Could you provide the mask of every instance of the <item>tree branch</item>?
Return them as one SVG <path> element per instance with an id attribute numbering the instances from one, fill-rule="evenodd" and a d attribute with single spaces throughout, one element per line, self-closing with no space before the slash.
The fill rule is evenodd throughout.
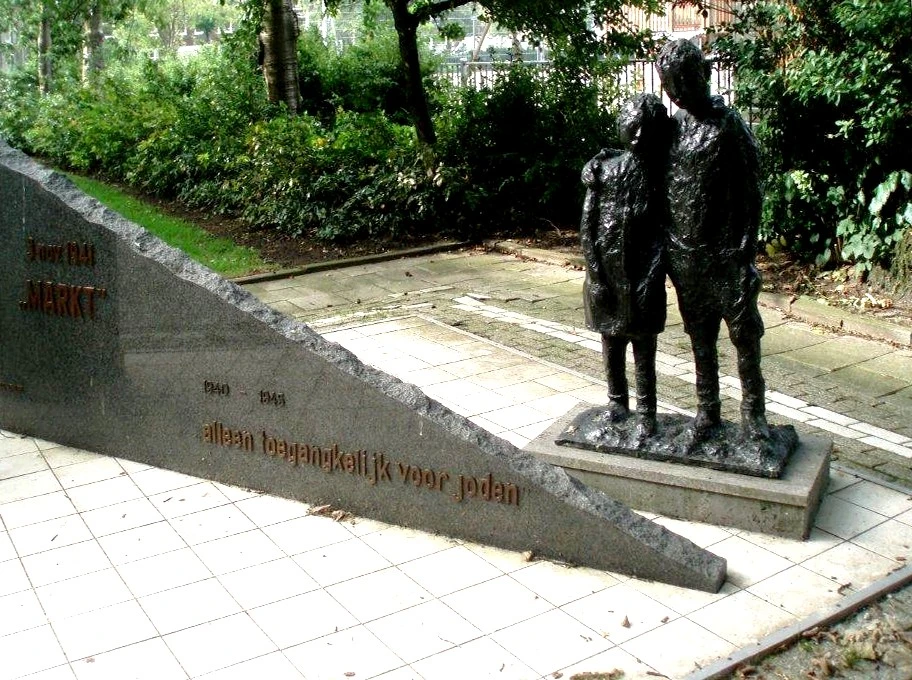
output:
<path id="1" fill-rule="evenodd" d="M 411 14 L 419 25 L 428 21 L 433 17 L 437 16 L 445 12 L 470 3 L 475 0 L 442 0 L 431 4 L 423 5 L 416 10 Z"/>

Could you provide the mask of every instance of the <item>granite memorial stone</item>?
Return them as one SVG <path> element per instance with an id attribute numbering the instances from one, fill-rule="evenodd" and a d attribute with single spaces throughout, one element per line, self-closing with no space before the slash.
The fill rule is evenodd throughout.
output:
<path id="1" fill-rule="evenodd" d="M 79 192 L 69 181 L 0 143 L 0 428 L 316 504 L 327 504 L 363 516 L 571 562 L 714 592 L 725 579 L 725 561 L 629 510 L 625 506 L 493 436 L 424 395 L 420 390 L 361 363 L 352 354 L 264 305 L 242 289 L 211 272 Z"/>

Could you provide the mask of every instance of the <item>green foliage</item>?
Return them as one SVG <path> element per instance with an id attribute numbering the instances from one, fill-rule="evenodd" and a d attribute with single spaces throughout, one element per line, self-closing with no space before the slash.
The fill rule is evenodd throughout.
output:
<path id="1" fill-rule="evenodd" d="M 439 118 L 440 133 L 439 154 L 444 163 L 465 173 L 460 198 L 467 210 L 452 217 L 463 229 L 483 233 L 498 229 L 529 228 L 544 220 L 566 225 L 577 223 L 583 188 L 578 177 L 583 164 L 603 146 L 616 145 L 615 114 L 604 105 L 598 82 L 588 79 L 570 54 L 556 60 L 555 68 L 545 75 L 523 66 L 506 67 L 503 75 L 490 90 L 455 90 Z"/>
<path id="2" fill-rule="evenodd" d="M 74 86 L 45 97 L 37 94 L 33 78 L 5 78 L 0 85 L 11 98 L 0 103 L 0 131 L 14 143 L 61 166 L 126 182 L 154 195 L 178 198 L 201 209 L 240 216 L 253 227 L 338 241 L 449 232 L 478 237 L 495 231 L 539 227 L 540 219 L 569 226 L 576 223 L 581 199 L 580 168 L 600 147 L 614 143 L 614 116 L 607 105 L 618 93 L 599 84 L 613 80 L 597 77 L 610 65 L 566 44 L 558 53 L 557 65 L 546 74 L 518 66 L 506 69 L 489 90 L 438 89 L 433 92 L 441 141 L 432 158 L 403 116 L 397 52 L 392 34 L 376 22 L 369 39 L 339 54 L 325 47 L 315 34 L 306 34 L 301 40 L 302 77 L 312 84 L 311 112 L 292 117 L 283 108 L 267 106 L 262 78 L 255 68 L 253 32 L 240 30 L 235 38 L 188 61 L 165 59 L 157 61 L 122 53 L 92 88 Z"/>
<path id="3" fill-rule="evenodd" d="M 330 122 L 333 112 L 339 109 L 364 113 L 379 111 L 398 123 L 407 124 L 409 120 L 405 90 L 405 81 L 395 34 L 390 30 L 381 31 L 374 27 L 361 41 L 340 51 L 325 45 L 317 28 L 304 32 L 298 43 L 299 71 L 305 110 Z M 432 87 L 431 77 L 436 67 L 434 60 L 425 55 L 422 66 L 426 87 Z"/>
<path id="4" fill-rule="evenodd" d="M 716 46 L 737 68 L 739 105 L 756 109 L 762 119 L 756 131 L 763 150 L 767 179 L 767 198 L 764 208 L 763 237 L 784 239 L 795 252 L 823 263 L 833 256 L 855 262 L 862 271 L 888 261 L 904 232 L 912 225 L 912 193 L 909 188 L 912 140 L 912 60 L 912 5 L 906 0 L 800 0 L 793 2 L 750 2 Z"/>

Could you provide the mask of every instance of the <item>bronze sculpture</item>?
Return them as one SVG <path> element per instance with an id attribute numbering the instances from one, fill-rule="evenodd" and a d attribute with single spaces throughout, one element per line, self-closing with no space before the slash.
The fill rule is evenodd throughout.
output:
<path id="1" fill-rule="evenodd" d="M 725 320 L 738 357 L 738 371 L 742 386 L 742 429 L 750 439 L 769 439 L 769 430 L 765 415 L 765 386 L 760 367 L 760 339 L 765 329 L 756 305 L 761 281 L 754 263 L 762 197 L 760 188 L 758 150 L 752 134 L 737 111 L 725 106 L 720 97 L 710 97 L 710 65 L 698 47 L 686 39 L 666 44 L 656 60 L 663 88 L 680 109 L 676 114 L 667 181 L 670 220 L 667 241 L 669 272 L 675 287 L 686 331 L 690 337 L 696 366 L 698 408 L 691 432 L 694 442 L 706 440 L 721 423 L 717 346 L 721 320 Z"/>
<path id="2" fill-rule="evenodd" d="M 604 149 L 584 167 L 582 178 L 587 190 L 580 230 L 581 244 L 587 267 L 584 294 L 587 327 L 601 333 L 602 349 L 608 385 L 608 418 L 613 421 L 625 420 L 629 412 L 629 399 L 625 360 L 627 344 L 632 343 L 635 361 L 635 377 L 637 396 L 637 436 L 642 439 L 656 432 L 656 384 L 655 363 L 657 336 L 664 328 L 666 309 L 664 250 L 665 200 L 662 190 L 669 128 L 666 109 L 654 94 L 636 96 L 621 111 L 618 121 L 619 136 L 627 151 Z"/>
<path id="3" fill-rule="evenodd" d="M 560 445 L 665 461 L 672 461 L 759 476 L 779 477 L 799 441 L 793 426 L 768 426 L 765 411 L 765 385 L 760 366 L 763 325 L 757 305 L 761 279 L 754 263 L 761 202 L 758 150 L 752 134 L 738 113 L 710 94 L 708 62 L 695 44 L 682 40 L 665 45 L 656 61 L 664 90 L 680 109 L 671 121 L 655 95 L 640 95 L 625 105 L 619 117 L 619 133 L 627 151 L 603 150 L 585 166 L 582 177 L 587 189 L 581 226 L 581 243 L 586 262 L 584 297 L 587 325 L 601 334 L 610 403 L 579 412 L 555 442 Z M 666 271 L 675 287 L 684 326 L 691 342 L 696 372 L 697 415 L 692 419 L 676 414 L 656 414 L 655 342 L 664 325 L 664 282 Z M 723 319 L 736 351 L 742 395 L 740 428 L 721 419 L 717 341 Z M 627 344 L 633 343 L 638 404 L 636 419 L 629 418 L 625 357 Z"/>

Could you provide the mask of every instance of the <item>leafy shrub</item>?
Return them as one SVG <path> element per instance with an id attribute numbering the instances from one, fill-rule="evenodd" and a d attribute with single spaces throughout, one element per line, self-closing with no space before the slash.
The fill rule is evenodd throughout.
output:
<path id="1" fill-rule="evenodd" d="M 582 199 L 581 168 L 601 147 L 616 144 L 615 113 L 600 104 L 597 86 L 568 70 L 555 69 L 545 75 L 520 65 L 508 67 L 492 88 L 479 91 L 456 89 L 438 119 L 442 161 L 448 166 L 465 172 L 464 185 L 458 189 L 467 210 L 452 217 L 463 228 L 485 233 L 500 229 L 529 228 L 541 220 L 567 225 L 577 225 Z"/>
<path id="2" fill-rule="evenodd" d="M 912 5 L 905 0 L 799 0 L 795 2 L 747 2 L 736 21 L 715 45 L 736 66 L 738 103 L 760 109 L 762 119 L 756 131 L 763 150 L 768 186 L 761 234 L 767 238 L 783 238 L 794 252 L 824 263 L 833 256 L 855 262 L 863 271 L 889 260 L 895 246 L 912 224 L 912 195 L 910 191 L 912 134 L 912 60 Z"/>

